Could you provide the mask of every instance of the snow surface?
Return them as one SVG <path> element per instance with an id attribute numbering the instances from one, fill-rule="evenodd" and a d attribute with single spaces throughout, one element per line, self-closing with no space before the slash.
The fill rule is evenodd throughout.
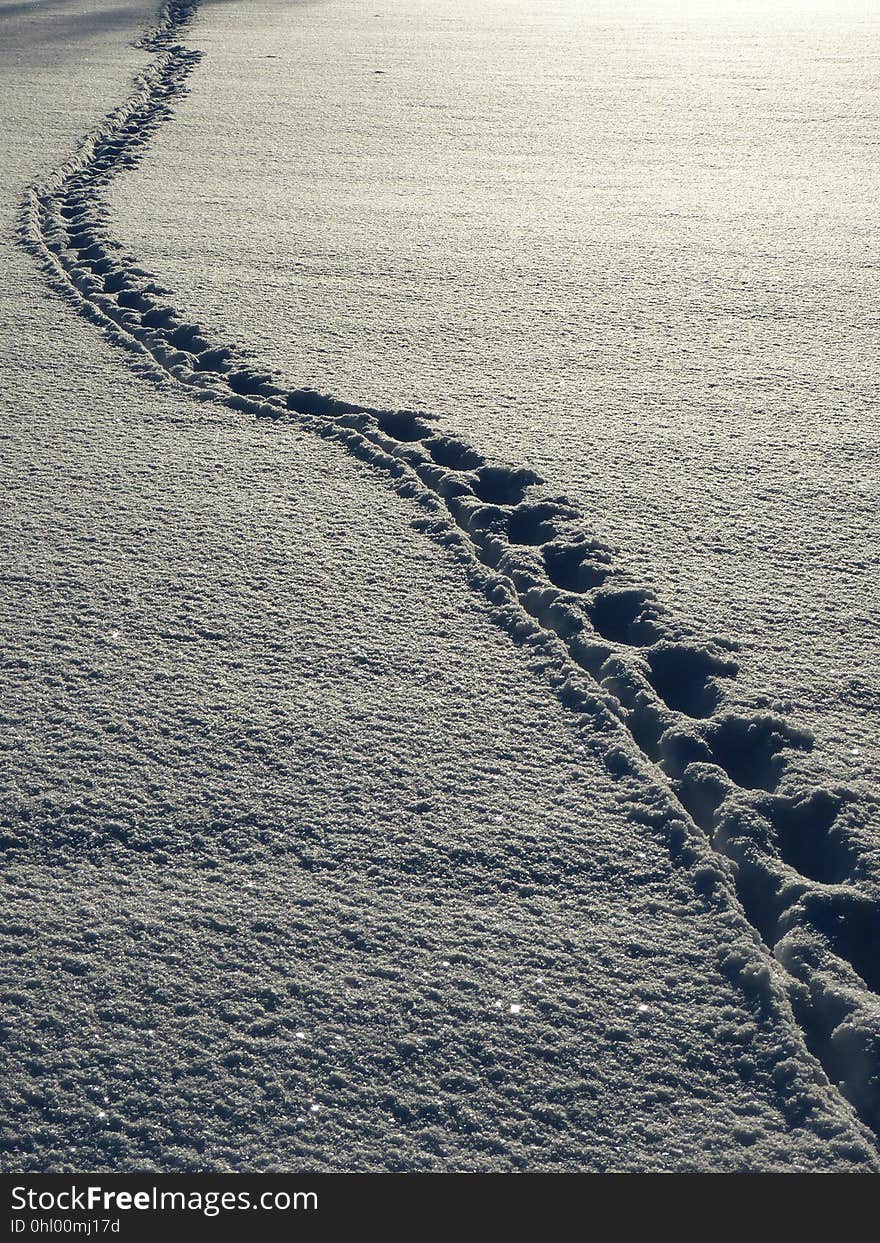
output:
<path id="1" fill-rule="evenodd" d="M 544 347 L 524 331 L 514 419 L 487 361 L 479 392 L 465 393 L 488 331 L 454 358 L 433 328 L 400 313 L 407 296 L 394 265 L 382 292 L 349 252 L 356 213 L 375 210 L 344 158 L 336 169 L 301 134 L 384 154 L 389 202 L 414 135 L 402 115 L 394 160 L 363 107 L 358 130 L 349 111 L 367 88 L 363 6 L 209 5 L 173 39 L 135 50 L 130 43 L 156 16 L 141 6 L 14 6 L 0 63 L 12 121 L 3 171 L 4 335 L 4 838 L 6 1169 L 876 1169 L 871 1123 L 877 1107 L 873 939 L 878 921 L 869 780 L 844 795 L 826 786 L 835 769 L 774 696 L 788 687 L 782 659 L 761 703 L 736 690 L 751 654 L 709 641 L 715 628 L 684 589 L 672 615 L 651 604 L 651 561 L 592 538 L 620 534 L 573 485 L 593 423 L 583 402 L 564 426 L 528 353 Z M 439 20 L 460 49 L 464 9 L 394 4 L 382 39 L 419 51 Z M 308 225 L 302 152 L 326 172 L 311 218 L 312 281 L 297 246 Z M 135 100 L 59 178 L 50 172 L 75 151 L 77 136 L 128 97 Z M 370 318 L 400 327 L 403 355 L 377 346 Z M 237 348 L 236 364 L 193 363 L 197 344 Z M 307 383 L 370 407 L 363 416 L 302 392 Z M 394 415 L 408 390 L 441 421 Z M 344 348 L 352 308 L 372 363 Z M 385 211 L 370 227 L 386 248 L 401 236 Z M 532 468 L 572 492 L 569 505 L 533 481 Z M 671 432 L 682 453 L 696 451 L 686 415 Z M 344 48 L 360 77 L 343 90 L 337 67 Z M 476 289 L 481 251 L 463 247 L 474 267 L 455 276 Z M 131 74 L 158 65 L 131 97 Z M 649 470 L 629 483 L 654 496 Z M 178 38 L 205 58 L 167 50 Z M 645 527 L 628 511 L 635 543 Z"/>
<path id="2" fill-rule="evenodd" d="M 874 521 L 880 502 L 875 256 L 880 177 L 876 155 L 874 67 L 880 36 L 878 11 L 858 0 L 686 4 L 681 1 L 401 0 L 294 5 L 232 1 L 203 13 L 195 44 L 207 51 L 175 124 L 157 135 L 150 163 L 114 185 L 118 236 L 166 277 L 183 305 L 225 335 L 243 335 L 263 364 L 350 401 L 434 411 L 484 453 L 535 469 L 588 513 L 597 532 L 623 549 L 631 568 L 692 626 L 748 645 L 733 698 L 744 708 L 780 707 L 814 732 L 821 744 L 812 760 L 832 781 L 878 783 L 880 764 L 880 563 Z"/>

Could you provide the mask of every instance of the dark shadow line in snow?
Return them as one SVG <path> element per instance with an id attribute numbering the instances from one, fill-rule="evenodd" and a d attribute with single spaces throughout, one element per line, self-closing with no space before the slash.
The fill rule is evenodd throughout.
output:
<path id="1" fill-rule="evenodd" d="M 201 54 L 177 42 L 199 0 L 171 0 L 140 44 L 157 54 L 128 97 L 53 175 L 27 190 L 20 239 L 39 261 L 53 286 L 130 354 L 135 370 L 157 382 L 179 384 L 193 397 L 280 422 L 294 421 L 383 471 L 400 494 L 416 499 L 430 514 L 417 525 L 456 554 L 492 606 L 493 616 L 518 643 L 529 643 L 564 704 L 587 720 L 612 773 L 634 775 L 645 758 L 674 798 L 668 805 L 670 847 L 682 862 L 715 878 L 722 890 L 732 882 L 749 922 L 788 971 L 787 984 L 813 1049 L 869 1125 L 880 1132 L 880 1025 L 876 1016 L 880 976 L 871 963 L 880 906 L 872 884 L 880 871 L 865 843 L 839 815 L 853 800 L 848 791 L 796 790 L 787 774 L 789 754 L 812 747 L 810 734 L 768 714 L 740 715 L 723 707 L 724 683 L 738 674 L 730 643 L 701 641 L 671 619 L 652 593 L 629 579 L 613 548 L 589 532 L 584 516 L 567 498 L 551 497 L 534 471 L 491 462 L 458 437 L 438 431 L 436 418 L 426 413 L 358 406 L 306 388 L 291 388 L 253 367 L 180 311 L 169 294 L 108 235 L 102 190 L 116 173 L 137 163 L 149 138 L 169 116 Z M 841 1072 L 840 1044 L 860 1049 L 851 1074 Z M 639 753 L 626 759 L 625 737 Z"/>

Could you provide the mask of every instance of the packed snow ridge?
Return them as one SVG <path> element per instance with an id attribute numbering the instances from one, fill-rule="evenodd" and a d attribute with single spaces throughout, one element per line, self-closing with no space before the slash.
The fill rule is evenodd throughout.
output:
<path id="1" fill-rule="evenodd" d="M 54 174 L 27 190 L 20 235 L 57 289 L 129 353 L 136 370 L 161 383 L 178 385 L 192 396 L 265 418 L 296 423 L 338 443 L 391 478 L 397 490 L 423 507 L 418 526 L 461 559 L 498 620 L 517 642 L 532 644 L 560 698 L 602 738 L 605 758 L 612 771 L 631 771 L 648 762 L 676 801 L 664 829 L 670 847 L 704 888 L 732 886 L 756 934 L 756 960 L 729 964 L 744 987 L 769 990 L 782 978 L 808 1045 L 866 1122 L 880 1133 L 880 857 L 868 831 L 878 809 L 846 789 L 800 788 L 787 771 L 790 753 L 811 749 L 810 734 L 773 715 L 739 715 L 724 708 L 724 685 L 739 672 L 731 644 L 702 641 L 671 620 L 650 591 L 629 580 L 612 547 L 590 533 L 583 514 L 530 470 L 492 463 L 425 413 L 358 407 L 255 370 L 185 317 L 162 287 L 108 236 L 102 190 L 116 173 L 137 162 L 149 137 L 169 116 L 201 54 L 178 44 L 198 0 L 172 0 L 140 44 L 157 54 L 129 96 Z"/>

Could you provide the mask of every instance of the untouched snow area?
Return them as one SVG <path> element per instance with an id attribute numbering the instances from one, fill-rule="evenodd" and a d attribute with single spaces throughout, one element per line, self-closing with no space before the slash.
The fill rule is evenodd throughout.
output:
<path id="1" fill-rule="evenodd" d="M 68 1169 L 877 1169 L 878 1150 L 876 709 L 865 690 L 878 668 L 872 605 L 867 345 L 840 318 L 860 323 L 856 252 L 831 282 L 803 255 L 803 269 L 836 308 L 827 336 L 815 299 L 779 345 L 811 406 L 725 326 L 668 294 L 686 282 L 674 243 L 687 233 L 693 271 L 726 271 L 704 229 L 640 215 L 669 182 L 632 148 L 601 33 L 630 67 L 658 41 L 647 17 L 559 39 L 573 6 L 417 4 L 272 4 L 174 5 L 142 48 L 131 44 L 158 16 L 142 4 L 33 4 L 4 6 L 3 320 L 3 832 L 4 1169 Z M 616 160 L 590 146 L 607 216 L 582 201 L 583 169 L 559 186 L 584 102 L 557 85 L 591 81 L 599 57 L 608 125 L 625 129 Z M 741 361 L 734 447 L 729 393 L 708 398 L 727 353 L 706 348 L 705 329 Z M 476 85 L 490 45 L 509 66 L 496 92 Z M 629 283 L 619 277 L 628 239 L 616 236 L 624 203 L 633 218 Z M 741 221 L 740 252 L 758 269 L 754 214 Z M 592 361 L 580 344 L 590 322 L 608 336 Z M 678 98 L 686 153 L 699 124 Z M 847 645 L 861 645 L 856 672 L 839 672 Z M 708 182 L 681 178 L 701 211 Z M 550 81 L 537 48 L 560 52 Z M 737 295 L 767 307 L 766 287 Z M 796 457 L 802 484 L 782 487 Z"/>

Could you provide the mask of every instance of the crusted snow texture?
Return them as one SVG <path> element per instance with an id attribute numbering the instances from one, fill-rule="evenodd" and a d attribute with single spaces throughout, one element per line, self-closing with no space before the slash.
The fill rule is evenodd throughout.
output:
<path id="1" fill-rule="evenodd" d="M 501 626 L 531 657 L 632 803 L 634 820 L 647 819 L 702 900 L 718 908 L 719 921 L 745 914 L 755 941 L 730 948 L 717 965 L 758 1011 L 795 1016 L 814 1055 L 870 1128 L 880 1129 L 877 947 L 880 942 L 880 865 L 868 831 L 878 809 L 850 790 L 791 782 L 787 766 L 791 753 L 811 750 L 810 733 L 772 714 L 740 715 L 726 706 L 725 688 L 738 673 L 735 645 L 688 632 L 660 606 L 649 587 L 632 579 L 618 555 L 567 497 L 560 497 L 527 466 L 492 462 L 425 412 L 361 407 L 262 371 L 230 343 L 214 339 L 109 235 L 103 191 L 112 177 L 140 159 L 152 133 L 169 118 L 201 53 L 181 45 L 196 4 L 175 0 L 142 42 L 155 56 L 126 99 L 57 171 L 27 189 L 19 234 L 55 289 L 125 351 L 134 370 L 174 393 L 304 431 L 340 447 L 383 477 L 413 505 L 418 530 L 448 551 Z M 439 1140 L 429 1135 L 453 1097 L 460 1126 L 477 1137 L 480 1121 L 468 1113 L 465 1080 L 437 1085 L 444 1101 L 427 1105 L 408 1095 L 404 1071 L 435 1038 L 428 1030 L 389 1041 L 374 1057 L 392 1059 L 404 1078 L 400 1096 L 382 1105 L 402 1128 L 424 1128 L 426 1152 Z M 342 982 L 291 984 L 289 995 L 256 998 L 253 1037 L 271 1039 L 280 1024 L 290 1024 L 289 997 L 304 999 L 319 1012 Z M 55 831 L 66 839 L 78 817 L 8 823 L 1 844 L 13 860 L 21 850 L 51 850 Z M 106 821 L 102 836 L 166 859 L 184 848 L 173 827 L 142 841 L 129 823 Z M 453 972 L 458 1018 L 467 1030 L 477 983 L 465 947 Z M 374 953 L 370 972 L 394 980 L 378 927 L 351 926 L 348 939 Z M 537 1123 L 542 1136 L 565 1124 L 567 1089 L 560 1079 L 557 1100 Z M 213 929 L 239 961 L 244 915 L 232 914 L 227 926 Z M 278 912 L 267 912 L 246 934 L 260 943 L 277 931 Z M 579 865 L 556 843 L 546 859 L 547 872 Z M 821 1108 L 811 1084 L 791 1093 L 801 1111 Z M 488 1077 L 506 1075 L 489 1048 L 475 1060 Z M 540 868 L 534 854 L 519 883 L 530 898 Z M 477 855 L 450 859 L 452 874 L 483 865 Z M 233 1044 L 229 1056 L 247 1064 L 254 1050 Z M 646 809 L 645 781 L 660 789 L 655 807 Z M 360 1092 L 350 1071 L 338 1070 L 347 1091 Z M 188 936 L 203 927 L 197 908 L 189 918 Z M 534 998 L 536 1009 L 566 1007 Z M 555 1064 L 564 1054 L 548 1047 L 546 1057 Z M 766 1073 L 785 1077 L 784 1063 Z M 474 930 L 474 945 L 490 932 Z"/>

